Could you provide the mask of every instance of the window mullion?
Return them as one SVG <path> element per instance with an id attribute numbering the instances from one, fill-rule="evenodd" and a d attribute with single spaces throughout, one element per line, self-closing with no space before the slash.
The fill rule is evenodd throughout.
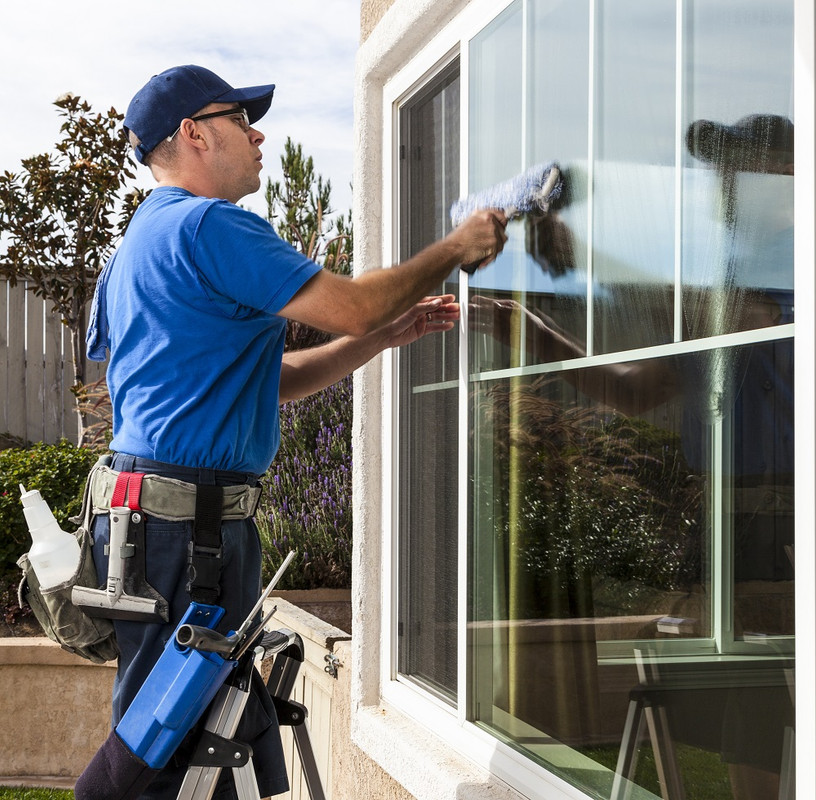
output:
<path id="1" fill-rule="evenodd" d="M 593 307 L 594 297 L 593 279 L 594 225 L 594 194 L 595 178 L 594 174 L 595 152 L 595 93 L 597 33 L 597 0 L 589 0 L 589 44 L 588 49 L 589 57 L 588 80 L 587 168 L 587 287 L 586 310 L 586 353 L 588 357 L 594 355 L 594 311 Z"/>
<path id="2" fill-rule="evenodd" d="M 458 540 L 457 669 L 457 714 L 460 725 L 466 721 L 469 713 L 470 682 L 468 664 L 468 604 L 470 576 L 468 568 L 469 522 L 471 518 L 468 489 L 470 464 L 470 447 L 468 434 L 470 422 L 468 309 L 469 293 L 468 277 L 464 270 L 459 271 L 460 302 L 458 418 L 459 422 L 457 439 L 458 445 Z M 469 172 L 468 168 L 469 158 L 469 49 L 466 41 L 460 44 L 460 106 L 459 157 L 460 161 L 459 184 L 460 197 L 466 196 L 468 190 Z"/>
<path id="3" fill-rule="evenodd" d="M 682 124 L 684 117 L 684 89 L 685 31 L 685 0 L 677 0 L 676 15 L 675 116 L 676 120 L 675 157 L 675 209 L 674 274 L 675 281 L 674 294 L 674 342 L 682 341 L 682 258 L 683 190 L 684 128 Z"/>

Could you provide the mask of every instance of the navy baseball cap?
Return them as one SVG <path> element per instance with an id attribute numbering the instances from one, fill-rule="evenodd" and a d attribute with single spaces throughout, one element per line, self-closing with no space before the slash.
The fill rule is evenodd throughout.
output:
<path id="1" fill-rule="evenodd" d="M 235 89 L 209 69 L 193 65 L 185 65 L 171 68 L 153 77 L 132 99 L 125 114 L 124 127 L 139 137 L 140 143 L 134 150 L 139 163 L 144 163 L 144 158 L 164 139 L 172 135 L 178 128 L 182 120 L 189 117 L 210 103 L 239 103 L 247 112 L 250 125 L 260 119 L 269 109 L 275 88 L 274 84 Z"/>

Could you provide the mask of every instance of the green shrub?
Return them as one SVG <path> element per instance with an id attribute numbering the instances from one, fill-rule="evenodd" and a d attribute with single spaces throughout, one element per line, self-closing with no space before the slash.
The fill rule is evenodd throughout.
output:
<path id="1" fill-rule="evenodd" d="M 20 483 L 28 490 L 38 490 L 50 506 L 59 524 L 66 530 L 74 529 L 68 520 L 79 513 L 84 483 L 88 473 L 98 457 L 97 452 L 77 447 L 65 439 L 56 444 L 38 443 L 26 448 L 12 448 L 0 451 L 0 589 L 17 582 L 19 571 L 16 562 L 20 555 L 29 549 L 30 539 L 20 499 Z"/>

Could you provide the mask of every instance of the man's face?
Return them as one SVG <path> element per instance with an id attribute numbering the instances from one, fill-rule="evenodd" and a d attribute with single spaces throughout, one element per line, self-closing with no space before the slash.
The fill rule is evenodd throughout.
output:
<path id="1" fill-rule="evenodd" d="M 243 197 L 260 189 L 260 172 L 262 167 L 260 146 L 265 138 L 262 133 L 249 125 L 243 110 L 236 104 L 213 103 L 201 110 L 196 116 L 235 109 L 235 113 L 212 117 L 195 123 L 207 126 L 206 134 L 211 142 L 210 161 L 212 176 L 218 189 L 218 196 L 236 203 Z"/>

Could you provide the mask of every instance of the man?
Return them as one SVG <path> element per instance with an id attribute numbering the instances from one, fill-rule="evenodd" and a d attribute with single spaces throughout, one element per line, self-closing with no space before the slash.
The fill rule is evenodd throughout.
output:
<path id="1" fill-rule="evenodd" d="M 506 218 L 498 211 L 477 212 L 450 235 L 395 268 L 375 270 L 350 279 L 324 271 L 277 237 L 268 223 L 234 204 L 260 187 L 262 133 L 251 126 L 270 108 L 274 85 L 236 89 L 202 66 L 179 66 L 153 77 L 133 98 L 124 120 L 138 160 L 149 167 L 159 185 L 136 211 L 122 243 L 99 279 L 88 337 L 88 356 L 101 360 L 111 350 L 107 375 L 113 411 L 112 470 L 164 476 L 186 482 L 204 496 L 203 486 L 254 487 L 271 462 L 279 445 L 278 404 L 305 396 L 336 382 L 385 348 L 408 343 L 431 331 L 448 330 L 459 316 L 452 296 L 425 298 L 459 263 L 490 263 L 504 246 Z M 120 655 L 113 700 L 113 721 L 116 725 L 145 680 L 190 601 L 188 586 L 188 547 L 199 517 L 176 521 L 146 512 L 146 580 L 169 604 L 168 622 L 115 621 Z M 219 630 L 236 629 L 260 594 L 260 545 L 250 510 L 244 519 L 221 519 L 217 586 L 202 586 L 226 612 Z M 274 712 L 260 693 L 250 699 L 238 737 L 252 744 L 261 797 L 286 791 L 287 783 Z M 290 353 L 282 352 L 287 318 L 340 336 L 322 347 Z M 144 797 L 175 797 L 186 767 L 172 762 L 150 785 Z M 108 516 L 100 514 L 94 526 L 94 558 L 102 583 L 107 573 Z M 216 797 L 234 797 L 230 779 L 223 775 Z"/>

